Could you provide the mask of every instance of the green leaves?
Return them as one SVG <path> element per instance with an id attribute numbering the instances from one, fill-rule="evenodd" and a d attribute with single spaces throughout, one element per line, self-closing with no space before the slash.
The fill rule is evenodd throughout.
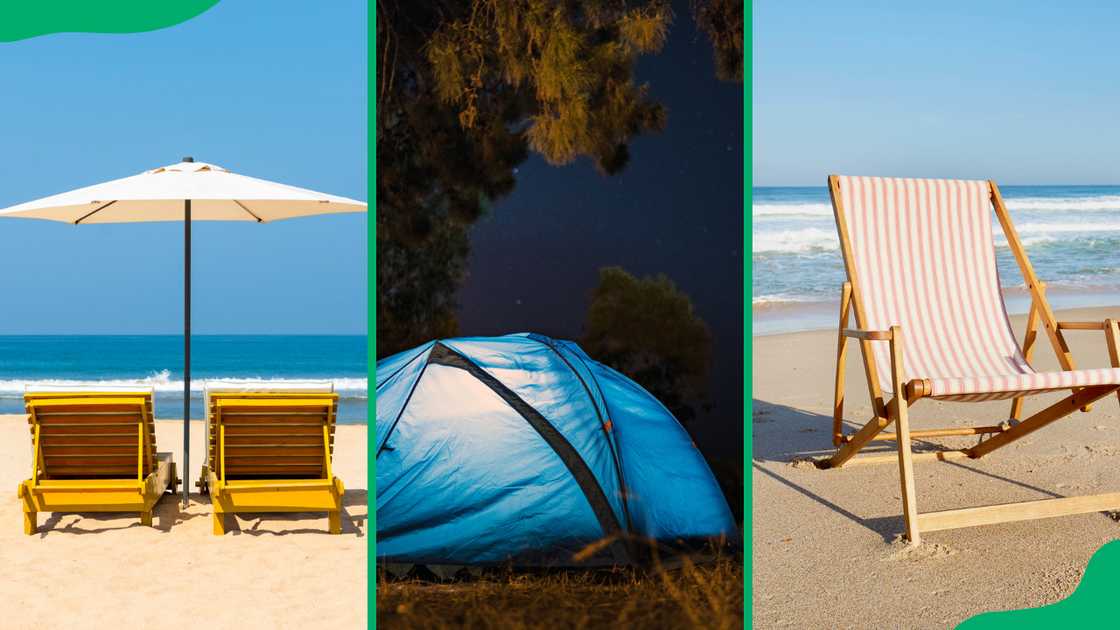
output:
<path id="1" fill-rule="evenodd" d="M 711 336 L 707 326 L 694 312 L 690 298 L 682 292 L 664 275 L 638 279 L 618 266 L 600 269 L 599 283 L 593 293 L 581 345 L 591 356 L 629 376 L 653 394 L 683 423 L 695 417 L 695 406 L 704 402 L 711 355 Z"/>
<path id="2" fill-rule="evenodd" d="M 644 91 L 633 84 L 632 69 L 639 55 L 657 52 L 664 45 L 672 15 L 667 4 L 660 0 L 632 3 L 590 3 L 582 8 L 575 3 L 495 0 L 473 0 L 457 4 L 459 18 L 438 23 L 424 50 L 435 96 L 444 104 L 456 107 L 461 128 L 468 132 L 477 129 L 500 110 L 508 114 L 510 101 L 519 105 L 514 123 L 524 124 L 528 146 L 552 164 L 566 164 L 582 156 L 592 157 L 604 173 L 615 173 L 626 162 L 618 157 L 629 153 L 622 146 L 634 135 L 653 130 L 643 113 L 655 106 Z"/>
<path id="3" fill-rule="evenodd" d="M 665 43 L 671 18 L 671 10 L 666 5 L 653 5 L 636 9 L 624 15 L 619 21 L 618 25 L 621 39 L 638 52 L 643 53 L 658 52 Z"/>
<path id="4" fill-rule="evenodd" d="M 534 150 L 552 164 L 564 164 L 584 156 L 593 159 L 603 174 L 618 173 L 628 163 L 630 138 L 664 126 L 665 112 L 631 76 L 638 55 L 655 52 L 663 44 L 671 13 L 662 0 L 631 2 L 596 0 L 581 3 L 531 0 L 444 0 L 420 3 L 386 0 L 377 3 L 379 79 L 377 117 L 378 351 L 383 357 L 431 338 L 456 334 L 456 293 L 466 273 L 470 226 L 483 215 L 487 206 L 515 189 L 514 169 Z"/>
<path id="5" fill-rule="evenodd" d="M 743 78 L 744 40 L 744 25 L 743 0 L 693 0 L 692 7 L 698 29 L 707 34 L 712 44 L 717 77 L 724 81 L 735 82 L 742 82 Z"/>
<path id="6" fill-rule="evenodd" d="M 437 0 L 426 2 L 379 0 L 377 7 L 377 115 L 378 351 L 383 357 L 435 336 L 454 334 L 455 295 L 466 272 L 469 227 L 494 202 L 512 191 L 516 183 L 514 171 L 533 151 L 557 166 L 588 157 L 605 176 L 621 172 L 629 163 L 631 141 L 636 135 L 660 131 L 666 125 L 667 112 L 633 76 L 640 56 L 657 53 L 665 43 L 673 16 L 667 0 Z M 742 15 L 742 0 L 710 0 L 693 5 L 699 26 L 720 41 L 720 50 L 735 48 L 735 29 L 728 16 Z M 698 368 L 664 363 L 668 389 L 677 388 L 677 372 L 691 374 Z M 738 49 L 742 54 L 742 25 L 738 25 Z M 399 269 L 402 273 L 382 273 L 383 268 Z"/>

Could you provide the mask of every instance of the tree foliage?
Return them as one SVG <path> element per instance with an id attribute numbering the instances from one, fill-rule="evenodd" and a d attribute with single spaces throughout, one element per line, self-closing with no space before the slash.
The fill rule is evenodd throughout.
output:
<path id="1" fill-rule="evenodd" d="M 695 314 L 690 298 L 682 292 L 665 275 L 638 279 L 618 266 L 600 269 L 599 283 L 593 293 L 581 345 L 592 357 L 624 373 L 653 394 L 683 423 L 696 417 L 695 407 L 707 399 L 706 387 L 711 357 L 711 336 L 707 325 Z"/>
<path id="2" fill-rule="evenodd" d="M 743 81 L 744 45 L 744 23 L 743 0 L 692 0 L 692 9 L 697 28 L 707 34 L 712 44 L 717 77 L 722 80 L 739 82 Z"/>
<path id="3" fill-rule="evenodd" d="M 466 274 L 470 226 L 483 214 L 487 205 L 513 191 L 515 169 L 533 150 L 555 165 L 587 156 L 606 174 L 621 171 L 628 159 L 627 142 L 637 134 L 662 128 L 665 112 L 631 76 L 638 56 L 657 51 L 664 41 L 672 13 L 664 0 L 591 0 L 584 2 L 553 0 L 439 0 L 424 2 L 377 0 L 378 83 L 377 88 L 377 282 L 378 352 L 381 356 L 407 348 L 417 341 L 455 333 L 455 295 Z"/>
<path id="4" fill-rule="evenodd" d="M 533 151 L 554 165 L 586 157 L 606 176 L 623 170 L 629 159 L 629 142 L 637 135 L 664 128 L 666 112 L 632 76 L 638 58 L 661 50 L 674 15 L 667 0 L 377 0 L 377 285 L 378 355 L 385 356 L 431 338 L 456 334 L 456 294 L 466 276 L 470 229 L 492 203 L 514 190 L 516 169 Z M 736 70 L 730 56 L 742 54 L 742 0 L 693 0 L 696 25 L 713 39 L 720 76 L 742 77 L 742 62 Z"/>
<path id="5" fill-rule="evenodd" d="M 634 134 L 664 127 L 663 107 L 647 98 L 647 86 L 634 84 L 631 71 L 639 55 L 658 51 L 666 39 L 671 13 L 664 1 L 624 2 L 605 0 L 570 2 L 531 0 L 472 0 L 469 13 L 438 26 L 424 50 L 431 67 L 435 93 L 444 104 L 455 107 L 463 129 L 486 129 L 488 125 L 513 123 L 523 131 L 529 147 L 554 164 L 565 164 L 581 156 L 589 156 L 606 173 L 614 173 L 625 164 L 625 145 Z M 503 109 L 508 113 L 504 120 L 493 120 Z"/>

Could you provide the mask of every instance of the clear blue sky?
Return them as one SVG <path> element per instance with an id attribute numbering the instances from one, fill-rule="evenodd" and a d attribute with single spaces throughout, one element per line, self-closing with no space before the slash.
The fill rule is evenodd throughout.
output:
<path id="1" fill-rule="evenodd" d="M 959 2 L 839 3 L 760 1 L 753 3 L 753 185 L 823 185 L 828 173 L 911 176 L 993 178 L 1005 184 L 1120 184 L 1120 83 L 1117 79 L 1120 39 L 1116 37 L 1120 4 L 1101 2 Z"/>
<path id="2" fill-rule="evenodd" d="M 0 45 L 0 147 L 0 207 L 176 162 L 185 154 L 245 174 L 363 200 L 367 200 L 367 3 L 353 0 L 314 3 L 286 0 L 265 2 L 225 1 L 187 23 L 151 33 L 124 35 L 63 34 Z M 182 223 L 82 226 L 32 220 L 0 220 L 0 334 L 177 334 L 182 328 Z M 194 223 L 193 328 L 196 333 L 296 333 L 365 334 L 367 317 L 367 218 L 363 215 L 337 215 L 264 224 L 209 222 Z"/>

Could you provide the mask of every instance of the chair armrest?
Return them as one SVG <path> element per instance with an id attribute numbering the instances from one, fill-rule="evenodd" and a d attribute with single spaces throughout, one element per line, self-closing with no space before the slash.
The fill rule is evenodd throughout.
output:
<path id="1" fill-rule="evenodd" d="M 1059 330 L 1105 330 L 1106 326 L 1105 321 L 1089 322 L 1064 322 L 1060 321 L 1056 323 Z"/>
<path id="2" fill-rule="evenodd" d="M 877 341 L 889 340 L 893 337 L 891 331 L 871 331 L 846 328 L 841 331 L 842 335 L 847 337 L 864 340 Z"/>
<path id="3" fill-rule="evenodd" d="M 1115 367 L 1120 367 L 1120 353 L 1115 344 L 1116 341 L 1114 332 L 1116 323 L 1114 319 L 1107 319 L 1100 321 L 1056 321 L 1057 331 L 1077 330 L 1104 331 L 1109 347 L 1110 362 Z M 1091 410 L 1092 406 L 1090 403 L 1079 408 L 1083 412 L 1087 412 Z M 1079 391 L 1076 387 L 1073 391 L 1075 393 Z"/>

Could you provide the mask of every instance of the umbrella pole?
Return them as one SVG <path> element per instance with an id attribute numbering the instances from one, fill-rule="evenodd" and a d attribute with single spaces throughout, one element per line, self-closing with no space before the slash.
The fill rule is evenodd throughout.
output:
<path id="1" fill-rule="evenodd" d="M 189 480 L 190 422 L 190 365 L 191 329 L 190 325 L 191 305 L 191 200 L 186 199 L 184 209 L 184 268 L 185 272 L 184 281 L 184 401 L 183 422 L 183 449 L 184 457 L 182 477 Z M 189 506 L 189 481 L 184 481 L 183 486 L 183 507 Z"/>

